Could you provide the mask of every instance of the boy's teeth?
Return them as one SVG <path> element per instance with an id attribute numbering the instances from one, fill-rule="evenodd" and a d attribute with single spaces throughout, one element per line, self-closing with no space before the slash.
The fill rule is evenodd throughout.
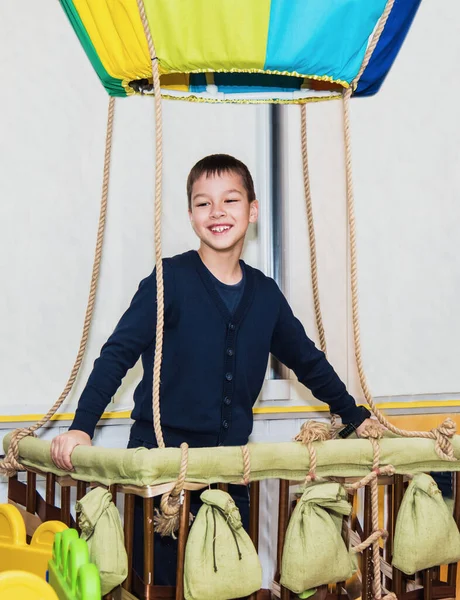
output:
<path id="1" fill-rule="evenodd" d="M 219 232 L 219 233 L 229 229 L 229 227 L 227 226 L 222 226 L 220 227 L 214 227 L 213 226 L 212 231 Z"/>

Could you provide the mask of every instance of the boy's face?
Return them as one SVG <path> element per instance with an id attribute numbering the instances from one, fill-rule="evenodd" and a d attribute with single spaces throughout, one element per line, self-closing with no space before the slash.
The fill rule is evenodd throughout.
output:
<path id="1" fill-rule="evenodd" d="M 202 175 L 193 185 L 191 199 L 191 209 L 189 215 L 192 226 L 202 243 L 216 251 L 223 251 L 230 250 L 239 246 L 241 252 L 249 223 L 256 223 L 258 214 L 258 204 L 257 199 L 250 203 L 240 175 L 229 172 L 221 175 L 211 176 Z"/>

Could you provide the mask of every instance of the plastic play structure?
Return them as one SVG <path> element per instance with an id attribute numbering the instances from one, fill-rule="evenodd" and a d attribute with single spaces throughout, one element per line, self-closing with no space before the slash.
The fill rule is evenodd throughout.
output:
<path id="1" fill-rule="evenodd" d="M 90 563 L 87 544 L 84 540 L 79 539 L 78 532 L 59 521 L 51 520 L 40 524 L 33 534 L 30 543 L 27 543 L 26 525 L 19 509 L 15 506 L 3 503 L 0 507 L 0 597 L 4 600 L 99 600 L 101 596 L 99 574 L 95 565 Z"/>

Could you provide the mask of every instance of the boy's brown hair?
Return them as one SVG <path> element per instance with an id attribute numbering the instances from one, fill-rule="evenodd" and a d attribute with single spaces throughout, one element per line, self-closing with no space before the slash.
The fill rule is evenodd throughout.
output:
<path id="1" fill-rule="evenodd" d="M 191 210 L 192 189 L 195 182 L 204 174 L 208 177 L 211 176 L 219 176 L 225 173 L 232 173 L 240 175 L 244 188 L 247 193 L 249 202 L 253 202 L 256 198 L 253 180 L 249 170 L 245 164 L 232 156 L 225 154 L 214 154 L 205 157 L 195 164 L 188 175 L 187 182 L 188 209 Z"/>

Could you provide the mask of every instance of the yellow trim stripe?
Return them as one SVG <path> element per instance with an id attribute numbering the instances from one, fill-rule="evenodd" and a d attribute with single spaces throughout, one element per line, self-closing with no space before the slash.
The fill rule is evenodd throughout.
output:
<path id="1" fill-rule="evenodd" d="M 425 408 L 449 408 L 460 407 L 460 400 L 438 400 L 430 401 L 389 402 L 384 402 L 377 404 L 378 408 L 383 409 L 402 409 Z M 254 414 L 293 414 L 313 412 L 328 412 L 328 407 L 324 405 L 315 406 L 307 405 L 287 406 L 261 407 L 252 409 Z M 0 416 L 0 423 L 17 422 L 28 422 L 37 421 L 42 418 L 43 414 L 26 414 L 24 415 L 10 415 Z M 131 410 L 117 412 L 113 411 L 104 413 L 101 418 L 104 420 L 113 419 L 121 420 L 130 418 Z M 64 413 L 54 415 L 51 420 L 54 421 L 62 421 L 73 420 L 75 413 Z"/>

